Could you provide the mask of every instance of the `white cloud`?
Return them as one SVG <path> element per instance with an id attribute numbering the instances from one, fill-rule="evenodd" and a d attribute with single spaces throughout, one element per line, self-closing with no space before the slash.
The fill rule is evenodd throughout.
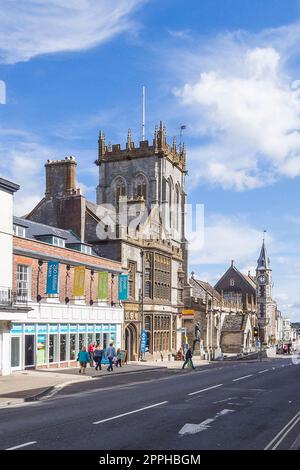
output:
<path id="1" fill-rule="evenodd" d="M 300 38 L 299 28 L 294 27 L 293 33 L 285 43 L 280 46 L 277 38 L 282 35 L 282 30 L 272 32 L 273 46 L 270 32 L 254 38 L 249 35 L 228 35 L 214 40 L 210 46 L 204 45 L 197 51 L 189 52 L 182 62 L 185 84 L 173 91 L 179 99 L 190 123 L 189 129 L 191 134 L 198 139 L 199 144 L 192 147 L 189 156 L 193 169 L 191 181 L 195 187 L 200 181 L 220 185 L 224 188 L 237 190 L 252 189 L 270 184 L 282 177 L 295 177 L 300 175 L 300 101 L 299 84 L 293 85 L 293 80 L 299 77 L 289 75 L 286 63 L 288 52 L 285 46 L 295 40 L 297 33 Z"/>
<path id="2" fill-rule="evenodd" d="M 189 249 L 190 255 L 190 259 L 193 265 L 202 264 L 220 264 L 229 265 L 233 258 L 238 265 L 245 264 L 243 265 L 253 266 L 253 260 L 257 260 L 262 241 L 262 233 L 254 227 L 248 224 L 244 217 L 240 216 L 226 216 L 219 214 L 212 214 L 205 219 L 204 230 L 204 244 L 200 243 L 201 238 L 196 233 L 190 241 Z M 268 240 L 272 239 L 268 234 Z"/>
<path id="3" fill-rule="evenodd" d="M 44 166 L 48 159 L 55 160 L 62 159 L 71 154 L 75 156 L 78 165 L 77 168 L 77 187 L 81 188 L 83 194 L 91 200 L 95 198 L 95 189 L 97 184 L 98 174 L 97 168 L 92 162 L 91 155 L 93 155 L 93 150 L 85 148 L 73 148 L 70 154 L 68 146 L 53 146 L 49 145 L 43 141 L 36 135 L 21 129 L 2 129 L 0 131 L 0 176 L 8 179 L 20 185 L 20 190 L 15 193 L 14 210 L 15 215 L 21 216 L 31 211 L 40 200 L 44 197 L 45 187 L 45 168 Z M 90 166 L 84 164 L 87 161 Z"/>
<path id="4" fill-rule="evenodd" d="M 172 37 L 170 38 L 181 40 L 187 40 L 191 39 L 191 32 L 189 29 L 181 30 L 167 29 L 167 33 Z"/>
<path id="5" fill-rule="evenodd" d="M 246 216 L 226 216 L 212 212 L 205 220 L 204 235 L 204 244 L 202 245 L 201 237 L 196 235 L 190 240 L 189 255 L 190 271 L 195 271 L 195 276 L 214 285 L 229 267 L 233 258 L 236 267 L 243 273 L 247 274 L 250 269 L 251 274 L 255 276 L 256 264 L 260 252 L 262 240 L 262 233 L 247 220 Z M 284 316 L 289 317 L 295 321 L 300 318 L 300 287 L 299 283 L 300 263 L 298 248 L 293 241 L 280 240 L 279 234 L 274 235 L 267 232 L 265 237 L 268 255 L 271 260 L 271 267 L 273 271 L 273 297 L 278 303 L 278 307 Z"/>
<path id="6" fill-rule="evenodd" d="M 133 27 L 131 16 L 136 8 L 144 4 L 146 0 L 50 0 L 46 2 L 42 0 L 0 0 L 0 61 L 7 63 L 15 63 L 21 61 L 26 61 L 38 55 L 66 51 L 78 51 L 90 48 L 106 41 L 116 35 Z"/>
<path id="7" fill-rule="evenodd" d="M 25 131 L 14 129 L 2 130 L 0 134 L 6 138 L 0 140 L 0 175 L 20 185 L 20 190 L 16 193 L 15 198 L 14 210 L 16 215 L 23 215 L 33 209 L 33 208 L 43 196 L 44 192 L 44 162 L 55 155 L 54 151 L 45 146 L 33 135 Z"/>

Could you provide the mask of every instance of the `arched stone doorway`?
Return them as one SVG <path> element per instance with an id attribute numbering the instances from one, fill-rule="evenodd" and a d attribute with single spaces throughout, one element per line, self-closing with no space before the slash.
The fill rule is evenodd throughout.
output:
<path id="1" fill-rule="evenodd" d="M 138 360 L 137 341 L 137 331 L 135 325 L 131 323 L 125 327 L 125 347 L 127 351 L 127 358 L 129 361 L 133 361 Z"/>

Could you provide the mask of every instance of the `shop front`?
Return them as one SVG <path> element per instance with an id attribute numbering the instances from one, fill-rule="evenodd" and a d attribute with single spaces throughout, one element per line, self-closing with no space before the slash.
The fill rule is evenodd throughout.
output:
<path id="1" fill-rule="evenodd" d="M 116 348 L 122 348 L 122 324 L 112 323 L 105 324 L 71 323 L 13 323 L 11 331 L 11 366 L 12 370 L 20 370 L 34 368 L 66 367 L 76 365 L 77 354 L 83 345 L 87 347 L 91 343 L 98 343 L 102 345 L 103 349 L 107 348 L 110 342 L 114 342 Z"/>

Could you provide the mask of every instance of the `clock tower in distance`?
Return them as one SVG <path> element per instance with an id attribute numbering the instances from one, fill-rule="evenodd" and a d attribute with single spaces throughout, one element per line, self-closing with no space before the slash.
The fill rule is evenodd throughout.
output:
<path id="1" fill-rule="evenodd" d="M 272 342 L 272 338 L 275 334 L 276 328 L 276 303 L 272 297 L 272 270 L 270 266 L 270 260 L 268 257 L 264 238 L 263 241 L 259 257 L 257 261 L 256 276 L 256 294 L 257 316 L 259 328 L 260 341 L 270 344 Z"/>

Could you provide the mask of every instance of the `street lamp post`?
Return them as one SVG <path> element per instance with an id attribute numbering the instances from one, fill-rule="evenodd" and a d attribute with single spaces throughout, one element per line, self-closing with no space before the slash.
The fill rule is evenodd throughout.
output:
<path id="1" fill-rule="evenodd" d="M 270 319 L 264 318 L 259 318 L 258 321 L 259 336 L 260 340 L 260 363 L 262 360 L 262 334 L 261 334 L 266 326 L 269 324 Z"/>

